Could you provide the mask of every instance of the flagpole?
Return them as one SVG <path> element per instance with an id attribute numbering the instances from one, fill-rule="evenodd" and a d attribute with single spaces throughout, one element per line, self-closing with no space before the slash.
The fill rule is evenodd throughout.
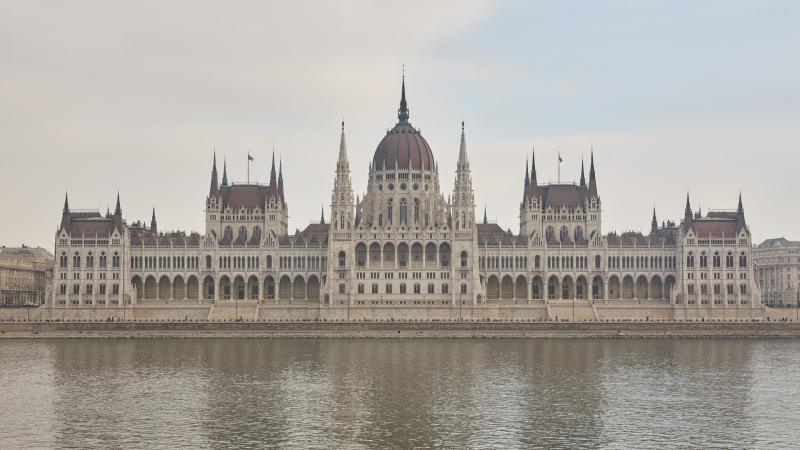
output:
<path id="1" fill-rule="evenodd" d="M 562 160 L 560 156 L 560 152 L 558 152 L 558 161 L 557 180 L 557 184 L 560 184 L 560 165 Z"/>
<path id="2" fill-rule="evenodd" d="M 250 161 L 251 159 L 248 151 L 247 156 L 247 184 L 251 184 L 249 182 L 249 173 Z"/>

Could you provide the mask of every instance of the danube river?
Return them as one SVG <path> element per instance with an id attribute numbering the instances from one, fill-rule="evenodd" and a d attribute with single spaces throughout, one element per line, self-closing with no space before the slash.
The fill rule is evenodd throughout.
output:
<path id="1" fill-rule="evenodd" d="M 800 340 L 266 340 L 260 339 L 152 340 L 40 340 L 0 340 L 0 448 L 59 447 L 87 448 L 268 447 L 313 448 L 520 448 L 553 447 L 660 448 L 668 447 L 789 448 L 800 444 Z"/>

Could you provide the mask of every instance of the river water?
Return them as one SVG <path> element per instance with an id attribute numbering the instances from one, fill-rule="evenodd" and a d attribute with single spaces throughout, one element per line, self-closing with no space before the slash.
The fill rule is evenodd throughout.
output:
<path id="1" fill-rule="evenodd" d="M 668 447 L 789 448 L 800 446 L 800 341 L 788 340 L 293 340 L 244 339 L 168 340 L 0 340 L 0 448 L 58 447 L 89 448 L 275 448 L 530 448 L 545 447 L 664 448 Z"/>

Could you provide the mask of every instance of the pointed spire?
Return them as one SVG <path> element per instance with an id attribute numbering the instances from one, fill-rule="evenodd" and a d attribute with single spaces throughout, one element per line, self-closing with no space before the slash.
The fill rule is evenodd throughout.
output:
<path id="1" fill-rule="evenodd" d="M 345 123 L 343 120 L 341 123 L 341 134 L 340 141 L 339 158 L 338 156 L 339 162 L 347 162 L 346 144 L 345 127 Z"/>
<path id="2" fill-rule="evenodd" d="M 690 203 L 689 193 L 687 192 L 686 202 L 685 211 L 685 218 L 687 218 L 691 219 L 692 217 L 692 211 Z"/>
<path id="3" fill-rule="evenodd" d="M 461 168 L 462 163 L 468 163 L 467 154 L 467 150 L 465 134 L 465 124 L 463 120 L 461 123 L 461 131 L 459 153 L 459 158 L 458 162 L 459 164 L 459 168 Z"/>
<path id="4" fill-rule="evenodd" d="M 63 215 L 69 215 L 70 213 L 68 201 L 68 195 L 69 194 L 65 193 L 65 200 L 63 210 Z"/>
<path id="5" fill-rule="evenodd" d="M 581 165 L 580 184 L 580 186 L 584 187 L 586 186 L 586 182 L 584 172 L 584 162 L 582 158 Z"/>
<path id="6" fill-rule="evenodd" d="M 110 205 L 107 204 L 106 218 L 107 216 L 108 218 L 111 214 L 110 213 Z"/>
<path id="7" fill-rule="evenodd" d="M 590 164 L 589 183 L 589 187 L 588 192 L 590 196 L 594 198 L 598 198 L 595 170 L 593 155 L 593 147 L 592 145 L 590 156 Z"/>
<path id="8" fill-rule="evenodd" d="M 120 201 L 119 191 L 117 194 L 117 196 L 114 216 L 120 216 L 122 215 L 122 211 Z"/>
<path id="9" fill-rule="evenodd" d="M 530 181 L 527 191 L 526 189 L 527 196 L 532 197 L 539 197 L 540 195 L 537 178 L 535 163 L 535 147 L 532 145 L 531 166 Z M 526 173 L 527 171 L 527 162 L 526 164 Z"/>
<path id="10" fill-rule="evenodd" d="M 651 234 L 656 232 L 658 229 L 658 224 L 655 207 L 653 207 L 653 213 L 651 223 Z"/>
<path id="11" fill-rule="evenodd" d="M 525 169 L 526 167 L 525 176 L 525 183 L 526 187 L 528 187 L 530 183 L 530 180 L 528 162 L 529 162 L 527 156 L 526 157 L 526 162 Z"/>
<path id="12" fill-rule="evenodd" d="M 279 158 L 279 162 L 278 183 L 278 191 L 281 196 L 282 200 L 283 199 L 284 191 L 284 183 L 282 171 L 282 158 Z"/>
<path id="13" fill-rule="evenodd" d="M 152 215 L 150 229 L 151 232 L 156 233 L 157 233 L 157 225 L 156 218 L 155 209 L 153 206 Z"/>
<path id="14" fill-rule="evenodd" d="M 398 110 L 398 119 L 400 123 L 408 123 L 409 115 L 409 111 L 407 105 L 405 90 L 404 73 L 404 67 L 403 65 L 402 85 L 401 92 L 401 96 L 400 107 Z"/>
<path id="15" fill-rule="evenodd" d="M 214 149 L 213 161 L 212 166 L 211 182 L 210 187 L 209 196 L 213 197 L 218 195 L 218 191 L 219 187 L 218 182 L 218 177 L 216 161 L 216 153 Z"/>
<path id="16" fill-rule="evenodd" d="M 275 156 L 274 152 L 274 148 L 273 147 L 270 175 L 270 180 L 269 185 L 271 186 L 275 186 L 277 178 L 276 177 Z"/>
<path id="17" fill-rule="evenodd" d="M 325 224 L 324 208 L 324 204 L 321 208 L 321 217 L 320 222 L 321 224 Z"/>
<path id="18" fill-rule="evenodd" d="M 737 210 L 737 214 L 742 215 L 744 214 L 742 201 L 741 192 L 739 194 Z"/>
<path id="19" fill-rule="evenodd" d="M 484 209 L 483 222 L 483 224 L 487 224 L 488 223 L 487 216 L 487 210 L 485 205 Z"/>
<path id="20" fill-rule="evenodd" d="M 228 186 L 227 169 L 226 159 L 224 159 L 223 166 L 223 171 L 222 186 L 224 187 Z"/>

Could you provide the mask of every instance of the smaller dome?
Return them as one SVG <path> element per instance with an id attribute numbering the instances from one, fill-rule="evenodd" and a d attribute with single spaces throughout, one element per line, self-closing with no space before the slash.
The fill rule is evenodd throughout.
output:
<path id="1" fill-rule="evenodd" d="M 378 145 L 374 154 L 373 167 L 377 170 L 406 170 L 433 171 L 435 167 L 433 155 L 429 145 L 419 132 L 407 123 L 398 123 L 393 129 L 388 132 Z"/>

